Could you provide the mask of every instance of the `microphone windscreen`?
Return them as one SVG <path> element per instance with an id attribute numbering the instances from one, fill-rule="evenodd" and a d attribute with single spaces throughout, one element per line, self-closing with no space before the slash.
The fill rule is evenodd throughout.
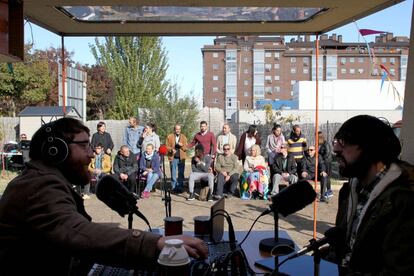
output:
<path id="1" fill-rule="evenodd" d="M 311 184 L 307 181 L 302 180 L 287 187 L 277 194 L 272 197 L 272 206 L 273 210 L 281 214 L 285 217 L 302 209 L 314 201 L 316 197 L 316 193 L 313 188 Z"/>
<path id="2" fill-rule="evenodd" d="M 136 199 L 133 194 L 128 191 L 124 184 L 119 181 L 114 177 L 110 175 L 106 175 L 97 183 L 96 190 L 96 196 L 109 207 L 120 214 L 122 216 L 129 213 L 134 207 L 136 203 Z"/>
<path id="3" fill-rule="evenodd" d="M 160 146 L 159 150 L 159 154 L 162 155 L 166 155 L 167 153 L 167 149 L 166 144 L 165 146 L 164 144 Z"/>

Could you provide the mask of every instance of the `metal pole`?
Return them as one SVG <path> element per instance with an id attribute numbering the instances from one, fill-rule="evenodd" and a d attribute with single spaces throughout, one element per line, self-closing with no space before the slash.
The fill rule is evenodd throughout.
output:
<path id="1" fill-rule="evenodd" d="M 63 112 L 63 116 L 67 115 L 66 114 L 66 93 L 65 89 L 66 77 L 66 67 L 65 60 L 64 41 L 64 37 L 62 34 L 61 39 L 61 55 L 62 73 L 62 98 Z"/>
<path id="2" fill-rule="evenodd" d="M 318 155 L 319 157 L 318 150 L 318 119 L 319 121 L 318 114 L 319 116 L 318 111 L 319 106 L 318 97 L 319 71 L 319 64 L 318 60 L 319 56 L 319 37 L 320 36 L 316 35 L 315 45 L 316 49 L 316 67 L 315 71 L 316 75 L 316 93 L 315 120 L 315 172 L 314 187 L 315 191 L 317 190 L 318 172 Z M 316 239 L 317 213 L 317 200 L 315 200 L 314 203 L 314 221 L 313 238 Z M 320 191 L 321 195 L 322 198 L 322 191 Z"/>

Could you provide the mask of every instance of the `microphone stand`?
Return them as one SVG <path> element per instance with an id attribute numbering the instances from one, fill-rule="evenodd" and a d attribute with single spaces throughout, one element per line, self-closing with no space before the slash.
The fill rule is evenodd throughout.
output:
<path id="1" fill-rule="evenodd" d="M 166 175 L 165 170 L 165 159 L 164 155 L 161 155 L 162 160 L 162 164 L 163 182 L 163 189 L 164 197 L 162 197 L 162 201 L 164 201 L 166 216 L 167 217 L 171 217 L 171 192 L 169 187 L 167 187 Z"/>
<path id="2" fill-rule="evenodd" d="M 314 249 L 313 262 L 314 260 L 314 276 L 319 276 L 320 272 L 320 266 L 321 256 L 319 248 L 315 248 L 317 249 Z M 314 238 L 310 241 L 312 245 L 312 243 L 316 242 L 316 240 Z"/>

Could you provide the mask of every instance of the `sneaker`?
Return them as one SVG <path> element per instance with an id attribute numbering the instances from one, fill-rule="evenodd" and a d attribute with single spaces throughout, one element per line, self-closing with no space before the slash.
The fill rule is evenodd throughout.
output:
<path id="1" fill-rule="evenodd" d="M 228 193 L 224 194 L 224 197 L 227 199 L 232 199 L 233 198 L 233 194 L 231 193 Z"/>
<path id="2" fill-rule="evenodd" d="M 212 202 L 213 200 L 212 194 L 209 193 L 207 199 L 207 201 Z M 220 196 L 220 198 L 221 198 L 221 197 Z"/>
<path id="3" fill-rule="evenodd" d="M 213 199 L 216 200 L 220 200 L 222 197 L 223 196 L 217 195 L 213 195 Z"/>
<path id="4" fill-rule="evenodd" d="M 148 191 L 143 191 L 141 195 L 142 198 L 147 199 L 145 198 L 150 198 L 151 193 Z"/>
<path id="5" fill-rule="evenodd" d="M 90 199 L 90 196 L 86 194 L 83 194 L 82 197 L 84 200 L 89 199 Z"/>
<path id="6" fill-rule="evenodd" d="M 190 193 L 190 195 L 187 199 L 188 201 L 192 201 L 195 200 L 195 196 L 194 193 Z"/>
<path id="7" fill-rule="evenodd" d="M 334 197 L 333 196 L 333 194 L 332 190 L 327 190 L 324 196 L 329 199 L 330 198 Z"/>

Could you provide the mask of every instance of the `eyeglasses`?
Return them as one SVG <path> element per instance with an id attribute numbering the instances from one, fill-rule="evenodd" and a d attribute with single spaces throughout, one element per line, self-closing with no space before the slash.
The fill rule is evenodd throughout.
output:
<path id="1" fill-rule="evenodd" d="M 230 150 L 230 148 L 223 148 L 223 150 Z"/>
<path id="2" fill-rule="evenodd" d="M 311 151 L 315 151 L 315 149 L 308 149 L 308 151 L 313 152 Z"/>
<path id="3" fill-rule="evenodd" d="M 344 147 L 345 145 L 345 141 L 342 139 L 335 139 L 332 141 L 332 145 L 333 147 L 337 146 Z"/>
<path id="4" fill-rule="evenodd" d="M 93 152 L 93 147 L 91 143 L 88 141 L 70 141 L 66 144 L 76 144 L 81 145 L 81 148 L 82 146 L 84 150 L 92 150 Z"/>

